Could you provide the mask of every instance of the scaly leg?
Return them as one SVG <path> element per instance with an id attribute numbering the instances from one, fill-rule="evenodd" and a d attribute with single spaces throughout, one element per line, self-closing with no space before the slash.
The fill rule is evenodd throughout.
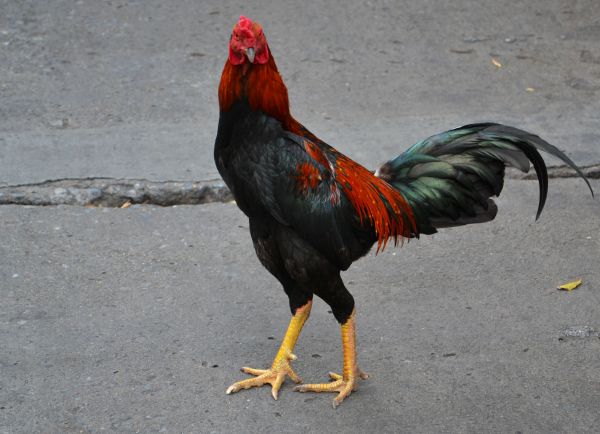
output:
<path id="1" fill-rule="evenodd" d="M 297 309 L 291 319 L 283 341 L 270 369 L 265 370 L 243 367 L 241 371 L 257 377 L 240 381 L 233 384 L 227 389 L 226 393 L 231 394 L 243 389 L 262 386 L 267 383 L 272 385 L 272 397 L 277 400 L 279 390 L 287 374 L 295 383 L 301 383 L 301 380 L 291 367 L 290 361 L 297 359 L 293 352 L 295 345 L 304 324 L 309 316 L 312 305 L 312 300 L 309 300 L 305 305 Z"/>
<path id="2" fill-rule="evenodd" d="M 343 350 L 343 376 L 330 371 L 329 375 L 333 381 L 329 383 L 300 385 L 294 388 L 295 391 L 304 392 L 339 392 L 333 401 L 333 407 L 335 408 L 358 387 L 357 379 L 360 378 L 364 380 L 368 378 L 369 375 L 359 369 L 356 362 L 355 332 L 354 309 L 351 315 L 345 323 L 341 325 L 341 330 Z"/>

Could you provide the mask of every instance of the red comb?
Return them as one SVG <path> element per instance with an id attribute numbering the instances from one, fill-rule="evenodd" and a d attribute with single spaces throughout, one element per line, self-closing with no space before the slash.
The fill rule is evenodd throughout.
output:
<path id="1" fill-rule="evenodd" d="M 240 29 L 245 29 L 252 30 L 253 23 L 252 20 L 242 15 L 241 15 L 238 22 L 236 26 Z"/>

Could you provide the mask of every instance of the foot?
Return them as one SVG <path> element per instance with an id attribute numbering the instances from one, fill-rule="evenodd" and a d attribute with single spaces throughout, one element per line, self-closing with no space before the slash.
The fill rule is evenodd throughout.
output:
<path id="1" fill-rule="evenodd" d="M 337 408 L 341 402 L 355 390 L 357 389 L 358 385 L 357 379 L 360 378 L 364 380 L 368 378 L 368 374 L 362 371 L 358 368 L 356 368 L 355 373 L 347 376 L 347 378 L 335 373 L 331 372 L 328 374 L 333 381 L 328 383 L 316 384 L 309 384 L 296 386 L 293 391 L 304 392 L 338 392 L 338 394 L 333 401 L 333 407 Z"/>
<path id="2" fill-rule="evenodd" d="M 226 394 L 234 393 L 242 389 L 246 389 L 254 387 L 259 387 L 269 383 L 272 387 L 272 396 L 277 401 L 279 389 L 288 375 L 295 383 L 301 383 L 301 378 L 294 372 L 289 361 L 296 360 L 296 356 L 290 352 L 283 356 L 275 359 L 271 368 L 265 370 L 246 367 L 241 368 L 241 371 L 257 377 L 240 381 L 233 384 L 227 389 Z"/>

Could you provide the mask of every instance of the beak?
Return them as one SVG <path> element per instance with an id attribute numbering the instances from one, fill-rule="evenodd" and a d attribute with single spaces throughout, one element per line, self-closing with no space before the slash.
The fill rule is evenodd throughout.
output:
<path id="1" fill-rule="evenodd" d="M 245 53 L 251 63 L 255 62 L 254 61 L 255 56 L 255 52 L 254 48 L 250 47 L 245 50 Z"/>

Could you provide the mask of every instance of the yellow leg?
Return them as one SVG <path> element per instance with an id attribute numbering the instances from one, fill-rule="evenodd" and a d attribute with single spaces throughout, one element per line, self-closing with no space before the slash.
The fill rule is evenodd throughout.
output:
<path id="1" fill-rule="evenodd" d="M 348 320 L 341 326 L 341 330 L 343 350 L 343 376 L 332 372 L 328 374 L 333 381 L 328 383 L 316 384 L 308 384 L 295 387 L 294 390 L 301 392 L 339 392 L 333 402 L 333 407 L 335 408 L 358 387 L 357 378 L 366 379 L 369 375 L 360 370 L 357 365 L 356 360 L 355 330 L 354 310 Z"/>
<path id="2" fill-rule="evenodd" d="M 295 383 L 301 383 L 301 380 L 291 367 L 290 361 L 297 359 L 293 352 L 296 343 L 303 326 L 309 316 L 313 301 L 309 300 L 305 305 L 297 309 L 295 313 L 292 317 L 284 338 L 270 369 L 265 370 L 243 367 L 241 370 L 256 377 L 234 383 L 227 389 L 226 394 L 234 393 L 242 389 L 247 389 L 253 387 L 259 387 L 265 384 L 271 384 L 273 398 L 277 400 L 279 390 L 285 379 L 286 375 L 290 377 Z"/>

